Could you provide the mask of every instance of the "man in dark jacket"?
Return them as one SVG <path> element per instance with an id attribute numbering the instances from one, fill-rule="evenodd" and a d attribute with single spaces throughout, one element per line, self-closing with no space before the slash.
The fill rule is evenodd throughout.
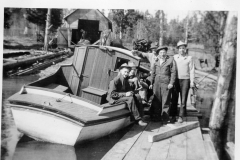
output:
<path id="1" fill-rule="evenodd" d="M 176 77 L 176 66 L 175 62 L 173 58 L 166 55 L 167 53 L 168 48 L 166 47 L 157 47 L 159 48 L 155 51 L 158 53 L 158 61 L 154 63 L 153 68 L 152 75 L 151 84 L 150 88 L 153 88 L 154 96 L 152 103 L 152 116 L 153 120 L 160 121 L 161 119 L 164 121 L 168 121 L 169 116 L 169 112 L 171 95 L 171 90 L 174 84 Z"/>
<path id="2" fill-rule="evenodd" d="M 138 121 L 138 124 L 142 126 L 146 126 L 148 124 L 142 121 L 143 113 L 143 109 L 141 99 L 139 95 L 138 94 L 134 94 L 133 89 L 128 81 L 128 75 L 131 68 L 131 67 L 126 64 L 124 64 L 119 68 L 120 72 L 121 73 L 110 82 L 109 87 L 107 98 L 110 104 L 116 104 L 122 102 L 126 102 L 129 109 L 133 116 L 136 121 Z"/>

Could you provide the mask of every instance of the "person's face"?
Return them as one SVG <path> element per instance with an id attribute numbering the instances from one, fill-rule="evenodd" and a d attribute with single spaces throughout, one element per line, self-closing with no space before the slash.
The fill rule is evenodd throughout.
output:
<path id="1" fill-rule="evenodd" d="M 152 53 L 156 56 L 158 55 L 158 52 L 157 54 L 156 49 L 152 49 Z"/>
<path id="2" fill-rule="evenodd" d="M 178 50 L 178 51 L 180 55 L 184 55 L 186 52 L 186 46 L 183 45 L 179 47 Z"/>
<path id="3" fill-rule="evenodd" d="M 130 78 L 131 76 L 135 76 L 136 74 L 136 69 L 132 69 L 129 73 Z"/>
<path id="4" fill-rule="evenodd" d="M 163 49 L 159 51 L 159 53 L 158 57 L 161 58 L 165 58 L 165 57 L 167 53 L 168 52 L 164 49 Z"/>
<path id="5" fill-rule="evenodd" d="M 127 68 L 122 68 L 120 71 L 121 75 L 122 73 L 123 78 L 126 78 L 129 74 L 129 69 Z"/>

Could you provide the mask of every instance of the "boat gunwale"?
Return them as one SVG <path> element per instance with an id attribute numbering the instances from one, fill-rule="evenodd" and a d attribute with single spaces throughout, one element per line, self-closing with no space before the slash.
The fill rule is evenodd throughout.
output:
<path id="1" fill-rule="evenodd" d="M 130 51 L 125 49 L 109 46 L 103 46 L 101 47 L 107 48 L 111 50 L 117 51 L 123 54 L 131 57 L 132 58 L 136 59 L 137 60 L 141 60 L 141 58 L 137 56 L 135 56 L 129 53 L 132 51 Z M 81 47 L 77 46 L 75 47 L 83 48 L 94 47 L 100 49 L 101 49 L 99 45 L 91 45 L 87 46 L 79 46 Z"/>
<path id="2" fill-rule="evenodd" d="M 59 117 L 63 117 L 61 118 L 67 117 L 64 119 L 68 118 L 72 121 L 73 120 L 77 123 L 79 124 L 80 123 L 84 125 L 80 125 L 85 127 L 90 126 L 97 125 L 101 124 L 106 123 L 120 119 L 130 116 L 130 112 L 119 115 L 112 117 L 107 117 L 103 119 L 99 119 L 87 121 L 84 120 L 79 117 L 74 116 L 68 113 L 61 111 L 56 108 L 49 108 L 49 107 L 38 104 L 29 104 L 25 102 L 26 103 L 19 101 L 10 101 L 10 102 L 9 106 L 15 108 L 23 108 L 32 110 L 36 110 L 42 112 L 48 113 L 49 114 L 56 115 Z M 119 110 L 117 111 L 113 111 L 116 112 L 121 111 Z M 24 105 L 22 104 L 20 103 L 24 103 Z M 55 110 L 56 112 L 56 113 L 54 112 Z M 25 106 L 28 105 L 30 106 Z M 124 110 L 123 108 L 122 110 Z"/>

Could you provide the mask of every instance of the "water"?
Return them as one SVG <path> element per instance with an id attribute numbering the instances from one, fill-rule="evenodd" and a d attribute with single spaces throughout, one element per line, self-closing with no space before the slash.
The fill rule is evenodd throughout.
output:
<path id="1" fill-rule="evenodd" d="M 12 160 L 10 159 L 21 160 L 55 160 L 91 160 L 97 160 L 102 158 L 130 128 L 130 126 L 122 130 L 108 136 L 99 139 L 75 146 L 74 147 L 65 145 L 54 144 L 43 142 L 38 142 L 34 140 L 28 140 L 30 139 L 19 132 L 16 127 L 14 121 L 10 108 L 6 105 L 7 103 L 7 98 L 20 90 L 23 85 L 31 82 L 38 79 L 38 76 L 23 76 L 25 77 L 3 78 L 2 99 L 3 99 L 2 106 L 2 133 L 1 137 L 2 141 L 1 148 L 1 159 Z"/>
<path id="2" fill-rule="evenodd" d="M 209 127 L 209 123 L 211 111 L 214 100 L 215 91 L 213 90 L 208 90 L 200 89 L 197 91 L 197 95 L 196 108 L 202 115 L 202 118 L 199 119 L 200 125 L 202 127 L 207 128 Z"/>

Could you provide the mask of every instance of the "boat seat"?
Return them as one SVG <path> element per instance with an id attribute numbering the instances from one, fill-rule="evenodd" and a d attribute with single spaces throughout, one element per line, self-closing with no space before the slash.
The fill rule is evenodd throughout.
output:
<path id="1" fill-rule="evenodd" d="M 92 87 L 88 86 L 87 88 L 82 89 L 82 97 L 98 104 L 102 104 L 106 102 L 106 99 L 107 91 Z"/>
<path id="2" fill-rule="evenodd" d="M 56 91 L 65 92 L 68 88 L 68 87 L 61 85 L 53 83 L 50 84 L 46 86 L 45 87 L 45 88 L 52 89 Z"/>
<path id="3" fill-rule="evenodd" d="M 118 105 L 126 104 L 126 102 L 119 102 L 121 103 L 113 104 L 105 103 L 100 106 L 104 108 L 107 107 L 105 108 Z"/>

